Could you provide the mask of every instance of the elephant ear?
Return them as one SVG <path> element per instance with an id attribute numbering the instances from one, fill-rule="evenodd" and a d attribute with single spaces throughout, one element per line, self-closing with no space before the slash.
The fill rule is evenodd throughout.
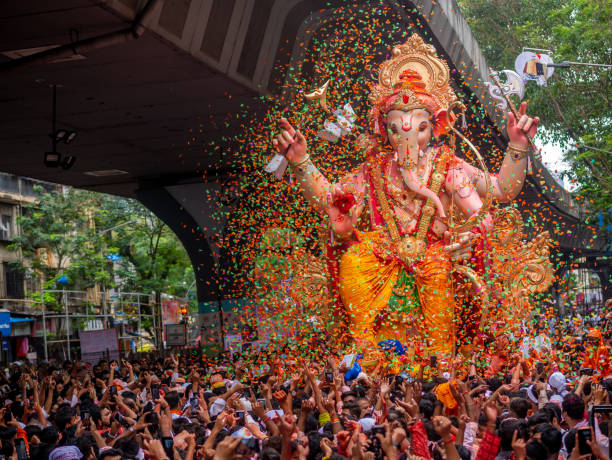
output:
<path id="1" fill-rule="evenodd" d="M 379 107 L 373 106 L 370 112 L 369 118 L 370 122 L 370 130 L 374 136 L 379 136 L 383 145 L 387 142 L 386 126 L 383 119 L 383 115 L 378 108 Z"/>
<path id="2" fill-rule="evenodd" d="M 434 124 L 433 135 L 437 138 L 446 133 L 449 129 L 449 121 L 454 124 L 457 117 L 453 112 L 446 109 L 440 109 L 434 113 L 434 118 L 435 122 Z"/>

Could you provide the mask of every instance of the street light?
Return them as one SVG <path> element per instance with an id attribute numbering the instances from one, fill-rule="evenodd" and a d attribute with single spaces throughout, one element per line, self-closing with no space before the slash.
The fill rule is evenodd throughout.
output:
<path id="1" fill-rule="evenodd" d="M 52 114 L 52 132 L 49 134 L 52 141 L 52 151 L 44 153 L 44 163 L 46 167 L 56 167 L 60 166 L 65 170 L 70 169 L 74 164 L 76 160 L 76 156 L 68 156 L 62 160 L 62 154 L 57 151 L 57 144 L 60 142 L 67 144 L 71 143 L 77 135 L 77 131 L 71 131 L 63 129 L 56 129 L 56 85 L 53 85 Z"/>
<path id="2" fill-rule="evenodd" d="M 557 64 L 553 63 L 547 64 L 548 67 L 567 68 L 571 66 L 577 65 L 582 66 L 597 67 L 608 68 L 612 68 L 612 65 L 601 64 L 595 63 L 586 63 L 571 61 L 563 61 Z"/>

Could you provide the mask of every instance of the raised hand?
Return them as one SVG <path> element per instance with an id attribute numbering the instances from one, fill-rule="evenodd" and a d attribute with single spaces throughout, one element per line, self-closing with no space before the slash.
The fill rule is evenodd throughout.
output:
<path id="1" fill-rule="evenodd" d="M 278 419 L 278 423 L 280 432 L 283 438 L 290 439 L 291 435 L 292 435 L 296 428 L 296 421 L 292 415 L 284 415 Z"/>
<path id="2" fill-rule="evenodd" d="M 608 456 L 604 454 L 604 453 L 595 440 L 595 434 L 592 427 L 590 428 L 591 432 L 591 440 L 586 440 L 586 442 L 591 449 L 591 450 L 595 459 L 608 459 Z"/>
<path id="3" fill-rule="evenodd" d="M 304 412 L 308 413 L 314 411 L 314 410 L 316 406 L 315 402 L 310 400 L 303 400 L 302 403 L 301 410 Z"/>
<path id="4" fill-rule="evenodd" d="M 255 401 L 251 401 L 251 405 L 253 413 L 260 419 L 264 419 L 265 417 L 266 411 L 262 404 L 259 402 Z"/>
<path id="5" fill-rule="evenodd" d="M 592 454 L 587 454 L 581 455 L 580 453 L 578 437 L 578 433 L 576 431 L 575 436 L 575 444 L 573 450 L 572 450 L 570 455 L 567 460 L 586 460 L 592 457 Z M 587 443 L 589 442 L 588 440 Z M 593 454 L 595 453 L 594 451 Z"/>
<path id="6" fill-rule="evenodd" d="M 235 459 L 240 458 L 240 454 L 237 453 L 236 450 L 241 441 L 241 437 L 227 436 L 217 445 L 214 457 L 215 460 L 231 460 Z"/>
<path id="7" fill-rule="evenodd" d="M 277 149 L 280 154 L 286 151 L 285 156 L 290 163 L 297 163 L 305 158 L 307 149 L 307 144 L 306 140 L 301 133 L 296 131 L 288 121 L 287 119 L 281 118 L 280 123 L 283 130 L 273 141 L 273 144 Z"/>
<path id="8" fill-rule="evenodd" d="M 381 383 L 380 388 L 380 392 L 383 397 L 386 397 L 389 393 L 391 389 L 391 386 L 389 380 L 385 380 Z"/>
<path id="9" fill-rule="evenodd" d="M 145 453 L 150 457 L 157 460 L 167 458 L 161 442 L 159 439 L 154 439 L 150 441 L 145 440 L 143 441 Z"/>
<path id="10" fill-rule="evenodd" d="M 514 430 L 511 446 L 517 460 L 524 460 L 526 457 L 526 443 L 524 439 L 518 437 L 518 430 Z"/>
<path id="11" fill-rule="evenodd" d="M 407 414 L 414 418 L 418 415 L 419 408 L 418 405 L 415 400 L 411 398 L 412 399 L 406 400 L 408 401 L 403 401 L 399 399 L 396 400 L 396 403 L 406 410 Z"/>
<path id="12" fill-rule="evenodd" d="M 321 402 L 325 410 L 330 414 L 335 414 L 336 412 L 335 404 L 333 399 L 329 399 L 323 398 Z"/>
<path id="13" fill-rule="evenodd" d="M 327 458 L 331 457 L 333 451 L 332 449 L 333 445 L 331 440 L 327 438 L 322 438 L 320 442 L 320 447 L 323 452 L 325 457 Z"/>
<path id="14" fill-rule="evenodd" d="M 298 373 L 294 374 L 293 374 L 291 378 L 290 389 L 292 391 L 296 390 L 297 387 L 300 382 L 301 375 Z"/>
<path id="15" fill-rule="evenodd" d="M 510 398 L 506 395 L 499 395 L 498 398 L 499 403 L 503 406 L 505 407 L 509 407 L 510 403 Z"/>
<path id="16" fill-rule="evenodd" d="M 384 436 L 380 434 L 376 434 L 376 436 L 379 440 L 382 448 L 388 459 L 393 459 L 397 458 L 397 449 L 393 443 L 390 425 L 387 422 L 385 425 L 385 434 Z"/>
<path id="17" fill-rule="evenodd" d="M 489 386 L 485 384 L 482 384 L 473 389 L 469 392 L 471 397 L 473 395 L 481 392 L 482 391 L 489 389 Z"/>
<path id="18" fill-rule="evenodd" d="M 539 117 L 532 118 L 526 115 L 526 103 L 522 102 L 517 114 L 519 117 L 518 121 L 512 112 L 507 113 L 507 131 L 510 143 L 520 146 L 524 146 L 525 147 L 529 145 L 529 139 L 532 139 L 536 133 L 540 121 Z"/>
<path id="19" fill-rule="evenodd" d="M 441 416 L 436 416 L 432 419 L 434 426 L 434 428 L 437 434 L 444 440 L 449 440 L 451 433 L 451 421 L 447 417 Z"/>

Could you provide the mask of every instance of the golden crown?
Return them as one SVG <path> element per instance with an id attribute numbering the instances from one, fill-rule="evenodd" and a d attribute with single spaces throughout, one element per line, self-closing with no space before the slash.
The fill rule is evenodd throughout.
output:
<path id="1" fill-rule="evenodd" d="M 389 109 L 393 109 L 397 110 L 408 111 L 419 108 L 425 108 L 425 106 L 416 96 L 412 90 L 405 88 L 399 92 L 398 97 Z"/>
<path id="2" fill-rule="evenodd" d="M 438 58 L 434 47 L 425 43 L 419 35 L 413 33 L 404 44 L 394 47 L 392 51 L 392 58 L 382 63 L 379 70 L 378 83 L 371 90 L 369 97 L 371 103 L 380 107 L 394 91 L 406 73 L 415 72 L 420 76 L 424 87 L 424 92 L 428 93 L 440 108 L 447 109 L 456 101 L 457 97 L 449 85 L 450 79 L 450 72 L 448 66 L 444 60 Z M 409 100 L 413 98 L 417 100 L 413 92 Z M 413 108 L 423 108 L 423 103 L 418 106 Z M 405 104 L 409 107 L 414 104 Z M 402 93 L 409 90 L 403 89 Z"/>

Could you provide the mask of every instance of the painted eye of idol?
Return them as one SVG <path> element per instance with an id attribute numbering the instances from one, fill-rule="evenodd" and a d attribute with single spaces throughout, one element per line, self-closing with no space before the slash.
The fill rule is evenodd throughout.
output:
<path id="1" fill-rule="evenodd" d="M 391 131 L 393 134 L 397 134 L 398 133 L 398 129 L 396 125 L 393 122 L 390 127 Z"/>
<path id="2" fill-rule="evenodd" d="M 425 122 L 421 122 L 418 128 L 418 131 L 421 132 L 425 131 L 427 129 L 428 125 L 428 123 L 424 121 Z"/>

